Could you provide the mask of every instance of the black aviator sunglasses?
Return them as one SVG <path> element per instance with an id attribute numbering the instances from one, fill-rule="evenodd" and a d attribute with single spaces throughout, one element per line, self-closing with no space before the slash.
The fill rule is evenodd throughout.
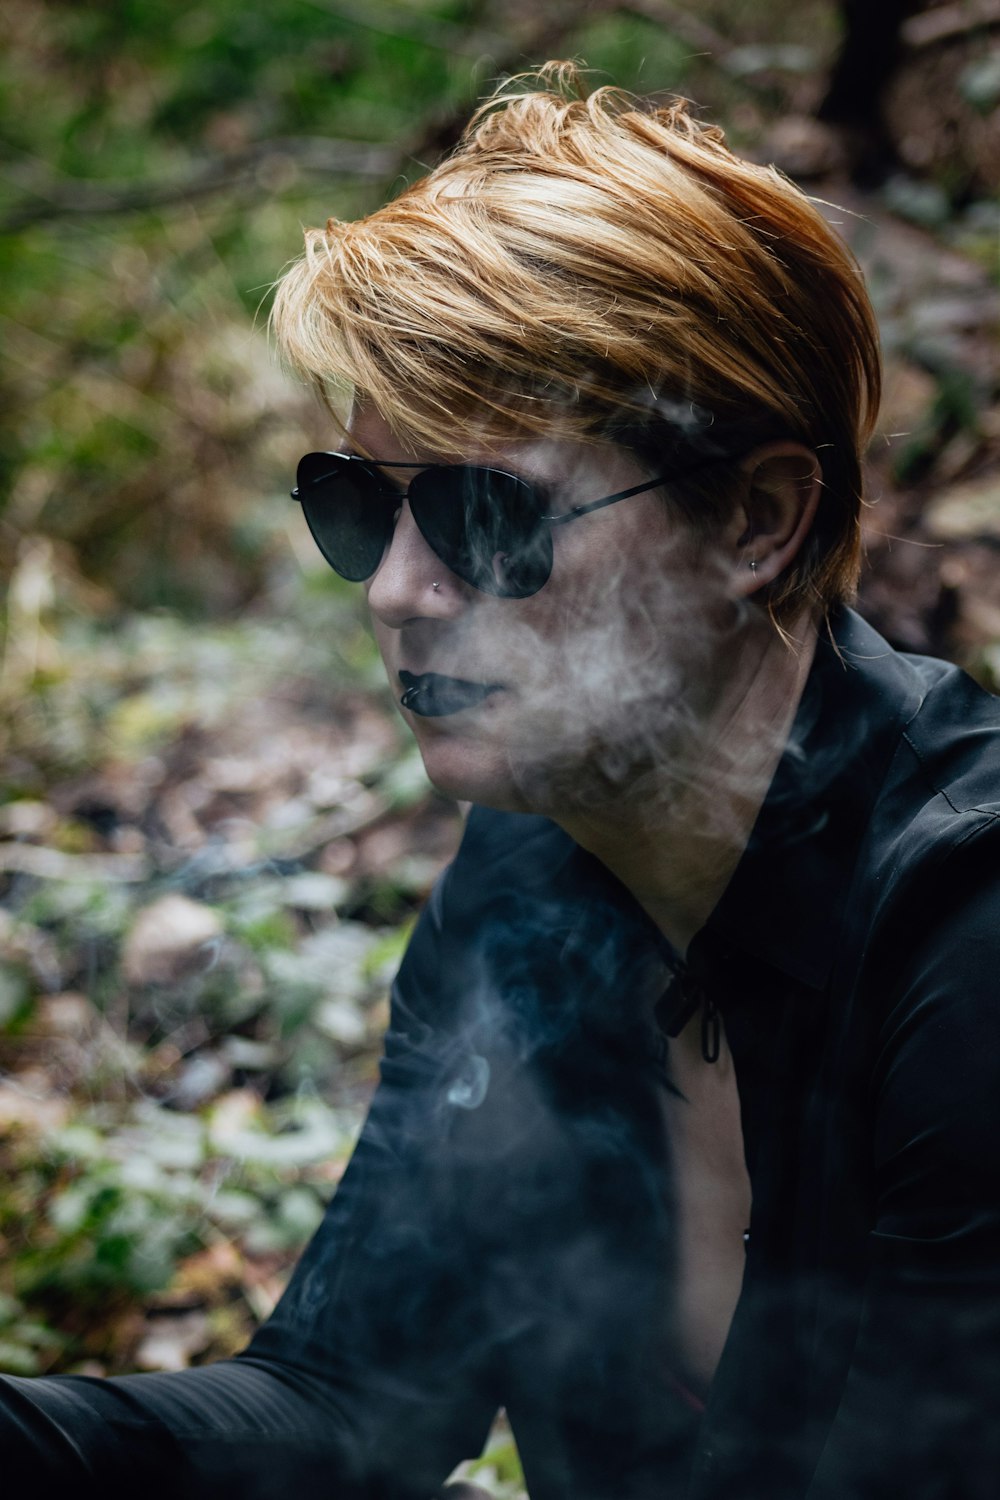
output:
<path id="1" fill-rule="evenodd" d="M 339 575 L 354 582 L 370 579 L 381 563 L 403 500 L 408 499 L 413 519 L 429 546 L 451 572 L 478 590 L 497 597 L 522 598 L 538 592 L 550 578 L 553 559 L 552 528 L 736 456 L 732 453 L 718 454 L 559 514 L 546 514 L 544 491 L 519 476 L 488 467 L 434 464 L 421 469 L 404 490 L 392 485 L 379 470 L 415 468 L 414 463 L 373 461 L 360 456 L 329 452 L 305 454 L 298 466 L 296 487 L 290 495 L 301 504 L 308 526 L 324 558 Z"/>

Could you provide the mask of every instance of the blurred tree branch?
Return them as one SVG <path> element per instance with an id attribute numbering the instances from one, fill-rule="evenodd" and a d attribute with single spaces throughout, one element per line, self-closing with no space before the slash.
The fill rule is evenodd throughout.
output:
<path id="1" fill-rule="evenodd" d="M 570 0 L 560 5 L 547 4 L 540 16 L 537 8 L 525 6 L 525 14 L 532 17 L 512 42 L 506 42 L 502 53 L 492 59 L 494 76 L 498 78 L 537 66 L 543 61 L 559 55 L 568 34 L 585 22 L 604 16 L 627 12 L 631 8 L 619 0 Z M 426 157 L 439 157 L 455 145 L 468 119 L 470 101 L 463 99 L 450 110 L 425 121 L 420 137 L 409 145 L 405 157 L 422 165 Z"/>
<path id="2" fill-rule="evenodd" d="M 404 147 L 321 137 L 282 137 L 259 142 L 242 150 L 195 164 L 187 174 L 166 182 L 101 182 L 44 175 L 32 166 L 5 165 L 1 170 L 26 196 L 0 219 L 0 233 L 12 234 L 39 223 L 65 217 L 115 215 L 163 207 L 203 197 L 256 181 L 267 187 L 279 184 L 289 171 L 389 180 L 410 162 L 441 154 L 455 143 L 468 117 L 469 101 L 464 97 L 452 110 L 425 119 L 418 136 Z M 477 56 L 494 47 L 500 50 L 490 58 L 496 76 L 514 72 L 558 51 L 568 33 L 586 19 L 635 8 L 615 0 L 574 1 L 546 9 L 544 17 L 525 23 L 513 42 L 483 32 L 469 33 L 456 26 L 435 22 L 429 27 L 397 26 L 365 16 L 350 0 L 310 0 L 323 9 L 374 30 Z"/>
<path id="3" fill-rule="evenodd" d="M 247 149 L 195 164 L 187 174 L 167 182 L 105 182 L 49 176 L 9 164 L 2 170 L 27 196 L 0 220 L 0 232 L 13 233 L 32 225 L 61 217 L 110 215 L 140 211 L 192 200 L 255 181 L 268 185 L 292 170 L 312 173 L 383 179 L 399 167 L 399 153 L 395 147 L 361 142 L 315 137 L 279 137 L 254 144 Z"/>
<path id="4" fill-rule="evenodd" d="M 626 0 L 618 8 L 625 13 L 629 13 L 660 25 L 698 52 L 707 55 L 722 68 L 726 69 L 726 55 L 730 45 L 719 32 L 695 15 L 663 0 Z"/>
<path id="5" fill-rule="evenodd" d="M 964 0 L 964 3 L 951 3 L 913 16 L 904 22 L 901 28 L 902 41 L 913 50 L 930 46 L 976 29 L 1000 24 L 1000 0 Z"/>
<path id="6" fill-rule="evenodd" d="M 357 3 L 353 0 L 305 0 L 308 4 L 353 25 L 378 34 L 413 41 L 425 46 L 456 55 L 477 58 L 485 54 L 502 54 L 509 48 L 509 39 L 497 33 L 471 28 L 469 24 L 458 24 L 421 14 L 408 15 L 398 11 L 391 23 L 374 13 L 370 5 Z"/>
<path id="7" fill-rule="evenodd" d="M 102 181 L 59 176 L 34 162 L 6 163 L 0 170 L 21 197 L 0 216 L 0 233 L 11 234 L 40 223 L 63 218 L 119 215 L 165 207 L 255 183 L 271 191 L 301 173 L 386 181 L 410 164 L 438 156 L 455 144 L 468 113 L 468 98 L 463 98 L 445 112 L 425 117 L 415 138 L 402 146 L 316 136 L 284 136 L 261 141 L 234 152 L 193 162 L 184 173 L 165 181 Z M 610 14 L 633 15 L 664 28 L 725 72 L 737 72 L 744 86 L 755 87 L 744 67 L 729 67 L 730 44 L 720 32 L 686 8 L 667 0 L 569 0 L 537 7 L 525 0 L 503 9 L 503 36 L 492 26 L 493 8 L 482 0 L 471 23 L 460 24 L 429 16 L 396 2 L 385 15 L 357 0 L 306 0 L 311 5 L 356 27 L 488 63 L 494 76 L 502 76 L 559 53 L 568 34 L 587 21 Z M 905 19 L 899 36 L 908 47 L 916 50 L 1000 21 L 1000 0 L 963 0 Z"/>

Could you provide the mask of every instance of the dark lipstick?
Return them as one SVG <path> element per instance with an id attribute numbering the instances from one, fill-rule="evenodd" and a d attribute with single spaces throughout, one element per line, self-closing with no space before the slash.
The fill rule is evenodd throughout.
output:
<path id="1" fill-rule="evenodd" d="M 401 669 L 398 674 L 404 689 L 400 702 L 403 707 L 424 717 L 443 717 L 479 704 L 488 696 L 499 689 L 500 684 L 474 682 L 433 673 L 416 674 Z"/>

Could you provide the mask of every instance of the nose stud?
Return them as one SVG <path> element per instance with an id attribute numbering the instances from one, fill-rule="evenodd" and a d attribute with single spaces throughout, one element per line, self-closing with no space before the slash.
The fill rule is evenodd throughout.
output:
<path id="1" fill-rule="evenodd" d="M 432 582 L 432 590 L 436 592 L 440 590 L 441 586 L 440 582 Z"/>

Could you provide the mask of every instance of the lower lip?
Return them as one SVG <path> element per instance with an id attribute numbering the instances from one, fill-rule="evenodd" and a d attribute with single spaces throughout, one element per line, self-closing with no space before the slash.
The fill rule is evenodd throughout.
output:
<path id="1" fill-rule="evenodd" d="M 502 689 L 500 685 L 477 683 L 431 674 L 415 674 L 405 671 L 399 671 L 399 678 L 405 690 L 400 700 L 402 707 L 423 718 L 442 718 L 480 706 Z"/>

